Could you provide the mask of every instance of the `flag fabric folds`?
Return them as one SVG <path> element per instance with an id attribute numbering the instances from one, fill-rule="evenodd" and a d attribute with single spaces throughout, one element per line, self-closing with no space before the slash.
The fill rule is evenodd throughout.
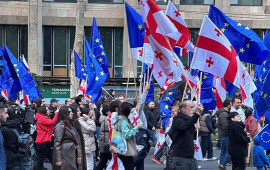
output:
<path id="1" fill-rule="evenodd" d="M 4 46 L 4 55 L 7 62 L 11 71 L 12 68 L 13 74 L 16 74 L 17 79 L 18 79 L 22 90 L 24 91 L 25 95 L 28 95 L 31 102 L 34 98 L 41 97 L 41 95 L 37 87 L 35 86 L 37 86 L 31 75 L 32 74 L 29 74 L 27 69 L 16 59 L 10 51 L 7 46 Z"/>
<path id="2" fill-rule="evenodd" d="M 151 101 L 154 101 L 154 82 L 153 77 L 151 73 L 152 71 L 150 67 L 149 68 L 147 64 L 144 64 L 143 74 L 142 83 L 143 83 L 142 88 L 142 92 L 145 86 L 149 81 L 150 85 L 150 88 L 146 97 L 145 103 L 147 103 Z"/>
<path id="3" fill-rule="evenodd" d="M 224 107 L 223 104 L 224 100 L 225 102 L 226 96 L 226 87 L 225 82 L 223 78 L 215 77 L 214 84 L 215 89 L 216 105 L 217 109 L 219 109 L 223 107 Z"/>
<path id="4" fill-rule="evenodd" d="M 270 126 L 267 124 L 261 131 L 257 136 L 258 136 L 261 142 L 261 143 L 265 150 L 266 150 L 270 149 Z"/>
<path id="5" fill-rule="evenodd" d="M 103 45 L 98 29 L 95 18 L 93 18 L 93 22 L 92 27 L 91 36 L 90 38 L 91 48 L 93 52 L 93 55 L 95 55 L 96 59 L 103 70 L 106 76 L 107 76 L 106 79 L 109 79 L 110 77 L 110 76 L 107 63 L 108 62 L 107 58 Z"/>
<path id="6" fill-rule="evenodd" d="M 259 37 L 252 29 L 238 22 L 233 20 L 225 15 L 224 13 L 214 6 L 210 5 L 209 13 L 209 17 L 216 26 L 221 30 L 231 43 L 236 51 L 241 61 L 242 61 L 254 64 L 261 65 L 265 59 L 268 53 L 268 51 L 262 40 Z"/>
<path id="7" fill-rule="evenodd" d="M 86 94 L 91 95 L 92 103 L 94 103 L 94 104 L 99 100 L 101 99 L 102 93 L 102 89 L 101 89 L 107 77 L 101 66 L 99 64 L 96 57 L 94 55 L 86 38 L 85 36 L 85 45 L 86 63 L 88 79 L 88 87 L 86 91 Z"/>
<path id="8" fill-rule="evenodd" d="M 86 78 L 87 72 L 80 59 L 76 51 L 74 50 L 75 66 L 75 76 L 80 79 L 86 80 Z"/>

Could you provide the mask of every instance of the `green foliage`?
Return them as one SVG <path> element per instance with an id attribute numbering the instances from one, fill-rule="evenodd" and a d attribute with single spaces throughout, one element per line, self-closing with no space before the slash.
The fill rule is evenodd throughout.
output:
<path id="1" fill-rule="evenodd" d="M 43 88 L 42 79 L 43 81 L 42 76 L 40 76 L 34 73 L 31 73 L 32 76 L 35 81 L 40 92 L 41 93 L 42 93 L 44 89 Z"/>

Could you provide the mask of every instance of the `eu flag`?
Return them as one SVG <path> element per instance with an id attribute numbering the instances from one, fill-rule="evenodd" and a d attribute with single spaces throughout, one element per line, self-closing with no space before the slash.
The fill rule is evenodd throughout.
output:
<path id="1" fill-rule="evenodd" d="M 94 104 L 99 100 L 101 99 L 102 93 L 102 89 L 101 89 L 106 79 L 106 75 L 105 73 L 99 64 L 96 57 L 94 56 L 93 52 L 90 47 L 90 45 L 85 36 L 85 52 L 86 64 L 88 76 L 88 83 L 87 81 L 88 87 L 86 91 L 86 94 L 91 95 L 92 103 L 94 103 Z"/>
<path id="2" fill-rule="evenodd" d="M 99 64 L 102 68 L 106 76 L 107 76 L 106 79 L 109 79 L 110 77 L 110 76 L 107 64 L 107 57 L 104 49 L 103 44 L 101 40 L 100 35 L 98 31 L 98 29 L 95 18 L 93 18 L 93 21 L 91 35 L 90 39 L 91 43 L 91 49 L 93 50 L 93 54 L 94 54 Z"/>
<path id="3" fill-rule="evenodd" d="M 210 5 L 209 13 L 209 17 L 212 21 L 225 35 L 231 43 L 232 44 L 240 59 L 242 61 L 254 64 L 261 65 L 265 59 L 268 53 L 268 50 L 261 39 L 259 37 L 252 29 L 247 26 L 243 25 L 239 22 L 235 21 L 228 17 L 222 12 L 217 8 L 212 5 Z"/>
<path id="4" fill-rule="evenodd" d="M 265 150 L 266 150 L 270 149 L 270 126 L 267 124 L 261 131 L 257 136 L 258 136 L 261 142 L 261 143 Z"/>
<path id="5" fill-rule="evenodd" d="M 4 46 L 4 57 L 6 60 L 8 65 L 11 72 L 13 72 L 13 76 L 17 78 L 16 80 L 20 80 L 19 81 L 17 85 L 19 86 L 20 84 L 22 90 L 23 90 L 25 94 L 29 96 L 29 100 L 32 101 L 34 98 L 41 97 L 40 93 L 37 87 L 36 83 L 33 79 L 31 75 L 32 74 L 29 74 L 27 69 L 18 61 L 10 51 L 7 46 Z"/>
<path id="6" fill-rule="evenodd" d="M 3 66 L 2 71 L 2 75 L 0 77 L 0 92 L 4 90 L 7 90 L 8 94 L 8 97 L 11 99 L 15 99 L 17 98 L 17 94 L 16 90 L 14 91 L 10 90 L 12 89 L 14 80 L 12 78 L 6 62 L 4 58 L 2 59 L 4 60 L 0 60 L 0 64 Z M 1 47 L 0 48 L 0 56 L 4 57 L 3 56 L 3 52 L 4 53 Z"/>
<path id="7" fill-rule="evenodd" d="M 75 76 L 80 79 L 86 80 L 86 77 L 87 73 L 85 67 L 83 66 L 81 61 L 76 51 L 74 50 L 75 66 Z"/>
<path id="8" fill-rule="evenodd" d="M 268 74 L 270 67 L 270 53 L 269 53 L 262 65 L 256 65 L 254 75 L 254 82 L 257 88 L 257 90 L 252 94 L 255 102 L 260 93 L 261 89 L 262 86 L 266 76 Z M 268 31 L 268 29 L 265 34 L 264 40 L 263 40 L 265 45 L 268 49 L 270 52 L 270 39 Z"/>
<path id="9" fill-rule="evenodd" d="M 143 75 L 142 84 L 143 82 L 142 91 L 144 87 L 145 84 L 146 86 L 148 80 L 150 83 L 150 88 L 146 97 L 145 103 L 147 103 L 151 101 L 154 101 L 154 81 L 153 77 L 151 73 L 152 72 L 150 66 L 149 68 L 147 64 L 144 64 Z"/>

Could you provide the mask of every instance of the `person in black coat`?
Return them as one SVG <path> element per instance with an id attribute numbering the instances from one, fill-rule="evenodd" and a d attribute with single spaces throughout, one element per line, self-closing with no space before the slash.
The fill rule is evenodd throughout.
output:
<path id="1" fill-rule="evenodd" d="M 153 101 L 150 101 L 145 108 L 145 111 L 144 111 L 146 119 L 147 119 L 147 129 L 154 146 L 155 146 L 157 142 L 156 131 L 157 127 L 158 129 L 156 116 L 154 112 L 155 104 Z"/>
<path id="2" fill-rule="evenodd" d="M 230 157 L 231 155 L 232 163 L 232 170 L 243 170 L 246 168 L 245 163 L 245 159 L 248 153 L 247 146 L 250 141 L 250 139 L 248 138 L 246 133 L 244 129 L 245 128 L 243 123 L 242 123 L 240 115 L 236 112 L 230 112 L 228 118 L 228 131 L 229 141 L 228 150 Z"/>

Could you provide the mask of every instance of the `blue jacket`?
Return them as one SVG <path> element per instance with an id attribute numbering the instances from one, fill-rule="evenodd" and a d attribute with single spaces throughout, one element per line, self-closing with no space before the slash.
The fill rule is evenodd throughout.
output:
<path id="1" fill-rule="evenodd" d="M 4 145 L 4 139 L 2 135 L 2 133 L 0 130 L 0 170 L 6 170 L 6 160 L 7 162 L 6 151 Z"/>
<path id="2" fill-rule="evenodd" d="M 266 165 L 268 165 L 269 167 L 270 163 L 269 160 L 266 155 L 264 151 L 264 149 L 258 136 L 257 135 L 254 139 L 255 147 L 254 145 L 253 152 L 253 162 L 254 166 L 259 167 L 257 168 L 261 168 L 265 166 Z"/>

